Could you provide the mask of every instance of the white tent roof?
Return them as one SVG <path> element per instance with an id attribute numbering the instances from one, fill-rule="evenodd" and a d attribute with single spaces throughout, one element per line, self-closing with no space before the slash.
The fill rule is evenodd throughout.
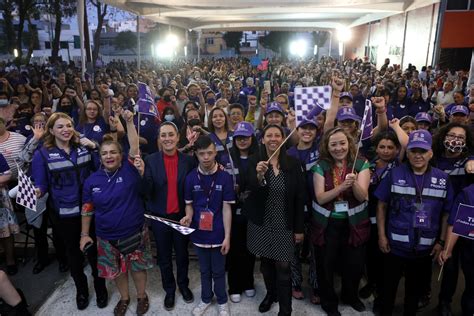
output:
<path id="1" fill-rule="evenodd" d="M 439 2 L 439 0 L 291 0 L 287 1 L 261 0 L 102 0 L 109 4 L 161 23 L 174 25 L 191 30 L 225 31 L 232 30 L 293 30 L 297 31 L 324 29 L 331 29 L 341 27 L 352 27 Z"/>

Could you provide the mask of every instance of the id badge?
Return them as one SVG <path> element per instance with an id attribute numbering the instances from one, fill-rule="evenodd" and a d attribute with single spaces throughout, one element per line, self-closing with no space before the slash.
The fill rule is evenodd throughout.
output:
<path id="1" fill-rule="evenodd" d="M 212 212 L 208 210 L 204 210 L 206 211 L 201 211 L 200 215 L 199 226 L 199 230 L 208 231 L 212 231 L 213 229 L 213 216 L 214 216 Z"/>
<path id="2" fill-rule="evenodd" d="M 414 206 L 414 227 L 417 228 L 430 228 L 431 226 L 431 213 L 429 208 L 427 205 L 420 203 L 415 203 Z"/>
<path id="3" fill-rule="evenodd" d="M 349 206 L 348 202 L 346 201 L 338 201 L 334 203 L 335 211 L 335 212 L 340 213 L 348 212 Z"/>

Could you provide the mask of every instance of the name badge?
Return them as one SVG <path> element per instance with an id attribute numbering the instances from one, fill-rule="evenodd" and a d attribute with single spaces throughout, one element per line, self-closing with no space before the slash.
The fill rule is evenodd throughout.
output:
<path id="1" fill-rule="evenodd" d="M 414 209 L 414 227 L 417 228 L 427 228 L 431 227 L 431 213 L 429 208 L 427 205 L 420 203 L 416 203 L 413 205 Z"/>
<path id="2" fill-rule="evenodd" d="M 214 214 L 209 210 L 204 210 L 200 212 L 199 229 L 199 230 L 208 231 L 213 231 L 213 218 Z"/>
<path id="3" fill-rule="evenodd" d="M 334 203 L 335 211 L 335 212 L 339 213 L 348 212 L 349 206 L 348 202 L 346 201 L 338 201 Z"/>

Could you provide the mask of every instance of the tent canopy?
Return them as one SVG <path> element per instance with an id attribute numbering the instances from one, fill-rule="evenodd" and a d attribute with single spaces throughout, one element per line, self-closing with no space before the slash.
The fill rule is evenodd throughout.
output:
<path id="1" fill-rule="evenodd" d="M 321 29 L 333 29 L 343 27 L 352 27 L 378 20 L 407 11 L 439 2 L 439 0 L 292 0 L 286 1 L 260 0 L 133 0 L 102 0 L 106 3 L 160 23 L 173 25 L 190 30 L 224 31 L 259 30 L 292 30 L 305 31 Z"/>

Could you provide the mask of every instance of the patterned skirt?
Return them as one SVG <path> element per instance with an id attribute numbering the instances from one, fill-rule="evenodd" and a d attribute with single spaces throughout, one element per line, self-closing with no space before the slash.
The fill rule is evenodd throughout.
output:
<path id="1" fill-rule="evenodd" d="M 148 229 L 146 223 L 142 231 L 142 238 L 138 249 L 126 255 L 121 254 L 119 250 L 117 249 L 107 240 L 97 237 L 98 261 L 97 265 L 98 267 L 99 277 L 110 279 L 114 279 L 123 273 L 127 273 L 127 271 L 137 272 L 153 268 L 154 263 L 151 251 L 151 247 Z"/>
<path id="2" fill-rule="evenodd" d="M 0 238 L 6 238 L 12 235 L 12 234 L 16 234 L 20 231 L 17 218 L 10 198 L 8 195 L 8 188 L 0 188 Z"/>

